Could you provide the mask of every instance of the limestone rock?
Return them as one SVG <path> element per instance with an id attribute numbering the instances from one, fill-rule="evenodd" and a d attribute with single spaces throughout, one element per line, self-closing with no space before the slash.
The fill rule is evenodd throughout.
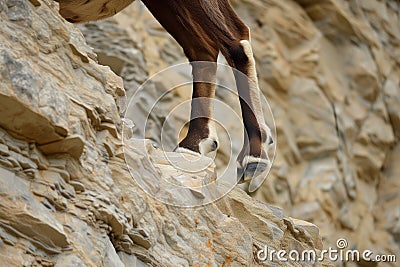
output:
<path id="1" fill-rule="evenodd" d="M 380 1 L 302 0 L 290 1 L 268 0 L 254 0 L 242 1 L 232 0 L 235 9 L 251 29 L 252 43 L 258 69 L 261 90 L 267 98 L 273 113 L 277 129 L 277 151 L 272 170 L 262 188 L 255 194 L 254 198 L 283 207 L 291 216 L 312 222 L 319 226 L 326 246 L 335 247 L 337 238 L 347 238 L 351 247 L 367 240 L 371 250 L 399 255 L 400 251 L 398 235 L 398 210 L 400 199 L 397 193 L 399 184 L 392 179 L 399 176 L 394 167 L 398 161 L 400 93 L 400 33 L 399 2 L 392 0 Z M 135 3 L 119 14 L 115 18 L 142 50 L 145 56 L 147 69 L 151 75 L 171 65 L 186 61 L 178 46 L 140 3 Z M 231 139 L 223 132 L 219 130 L 220 147 L 215 163 L 219 172 L 229 161 Z M 184 89 L 158 106 L 164 117 L 171 110 L 166 103 L 176 106 L 190 97 L 190 89 Z M 239 106 L 234 97 L 217 90 L 216 97 L 234 108 Z M 231 133 L 242 131 L 236 120 L 230 120 L 225 116 L 225 125 Z M 166 131 L 171 141 L 177 135 L 173 129 Z M 149 132 L 148 138 L 158 141 L 155 132 Z M 156 86 L 162 90 L 168 89 L 168 84 Z M 155 125 L 160 125 L 157 117 L 151 117 Z M 241 149 L 234 142 L 231 149 Z"/>
<path id="2" fill-rule="evenodd" d="M 0 192 L 3 197 L 0 208 L 0 222 L 3 229 L 12 234 L 29 240 L 35 245 L 48 253 L 60 253 L 62 248 L 67 248 L 70 243 L 61 224 L 54 215 L 36 200 L 30 191 L 25 181 L 18 177 L 13 173 L 4 169 L 1 169 L 2 187 Z"/>
<path id="3" fill-rule="evenodd" d="M 0 71 L 1 79 L 0 86 L 0 266 L 240 266 L 268 265 L 268 262 L 259 262 L 255 254 L 265 246 L 277 249 L 311 249 L 320 256 L 322 245 L 317 226 L 285 217 L 282 210 L 253 199 L 240 189 L 234 189 L 225 197 L 207 205 L 195 208 L 184 208 L 164 204 L 145 192 L 134 180 L 141 178 L 147 181 L 148 188 L 156 193 L 174 177 L 183 189 L 181 195 L 172 190 L 166 190 L 170 199 L 182 202 L 195 198 L 201 205 L 203 191 L 197 191 L 200 181 L 214 182 L 215 178 L 215 166 L 209 158 L 189 156 L 208 166 L 194 173 L 171 169 L 172 164 L 184 164 L 180 154 L 169 152 L 172 163 L 152 143 L 141 140 L 142 146 L 133 139 L 127 145 L 122 142 L 123 122 L 120 115 L 125 107 L 125 91 L 122 80 L 115 73 L 119 74 L 133 86 L 142 82 L 150 72 L 143 59 L 143 47 L 134 45 L 127 32 L 121 29 L 115 21 L 102 22 L 85 26 L 84 31 L 96 31 L 103 43 L 107 36 L 101 36 L 102 31 L 114 31 L 116 39 L 126 43 L 122 48 L 116 43 L 109 43 L 109 52 L 95 54 L 77 28 L 63 20 L 58 13 L 58 3 L 48 0 L 0 0 Z M 280 261 L 277 266 L 296 266 L 299 264 Z M 168 61 L 179 57 L 173 53 L 162 57 Z M 321 266 L 332 266 L 325 259 Z M 127 58 L 138 60 L 127 63 Z M 110 67 L 99 65 L 96 60 Z M 154 90 L 163 86 L 153 85 Z M 162 32 L 155 26 L 154 32 Z M 128 94 L 135 90 L 129 87 Z"/>

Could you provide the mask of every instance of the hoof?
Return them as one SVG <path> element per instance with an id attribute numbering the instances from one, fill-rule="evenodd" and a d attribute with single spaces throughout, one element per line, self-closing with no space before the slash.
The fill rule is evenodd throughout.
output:
<path id="1" fill-rule="evenodd" d="M 251 193 L 257 190 L 261 186 L 267 175 L 270 169 L 271 164 L 268 159 L 257 158 L 249 156 L 243 161 L 243 167 L 238 167 L 238 182 L 239 184 L 243 183 L 250 182 L 249 184 L 248 191 Z"/>

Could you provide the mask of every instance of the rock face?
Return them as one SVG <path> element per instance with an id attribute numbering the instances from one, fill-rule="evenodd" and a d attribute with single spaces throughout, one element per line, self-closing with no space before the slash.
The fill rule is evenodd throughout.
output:
<path id="1" fill-rule="evenodd" d="M 263 201 L 281 206 L 291 215 L 314 223 L 320 226 L 325 245 L 335 247 L 337 238 L 347 238 L 350 248 L 371 249 L 377 253 L 400 254 L 399 238 L 400 212 L 400 186 L 398 162 L 400 158 L 399 150 L 400 124 L 400 6 L 398 1 L 391 0 L 381 1 L 303 0 L 291 1 L 269 0 L 265 1 L 257 0 L 239 1 L 231 0 L 239 14 L 250 27 L 261 89 L 269 101 L 275 120 L 277 131 L 277 151 L 272 171 L 263 186 L 254 197 Z M 181 50 L 141 4 L 136 3 L 115 17 L 118 22 L 136 42 L 136 46 L 143 51 L 149 73 L 153 74 L 171 65 L 186 61 Z M 190 97 L 190 91 L 179 91 L 172 100 L 168 99 L 157 106 L 164 111 L 158 118 L 152 118 L 155 125 L 160 125 L 171 109 L 167 105 L 175 106 Z M 229 161 L 229 146 L 221 145 L 216 164 L 218 169 Z M 236 99 L 217 90 L 217 97 L 233 107 L 237 106 Z M 238 130 L 236 121 L 227 121 L 226 125 L 233 132 Z M 218 133 L 222 144 L 227 143 L 225 134 Z M 97 49 L 104 52 L 104 45 L 98 43 Z M 171 139 L 177 134 L 172 129 L 169 134 Z M 155 135 L 148 136 L 158 142 L 159 138 Z"/>
<path id="2" fill-rule="evenodd" d="M 312 249 L 318 256 L 323 246 L 316 225 L 285 217 L 280 209 L 255 200 L 239 189 L 235 189 L 222 199 L 205 206 L 194 208 L 184 208 L 165 205 L 144 192 L 134 180 L 124 158 L 134 159 L 133 176 L 152 181 L 155 188 L 160 187 L 163 178 L 170 170 L 162 157 L 145 157 L 146 149 L 161 150 L 137 145 L 133 142 L 123 147 L 121 135 L 123 131 L 121 115 L 126 105 L 125 91 L 122 80 L 107 67 L 98 64 L 96 55 L 86 43 L 81 31 L 58 16 L 58 3 L 48 0 L 0 0 L 0 199 L 0 266 L 254 266 L 260 265 L 289 266 L 314 266 L 313 262 L 259 262 L 256 255 L 264 248 L 302 251 Z M 143 47 L 136 46 L 126 31 L 120 29 L 114 20 L 87 25 L 84 32 L 93 27 L 101 38 L 103 24 L 105 31 L 114 29 L 111 42 L 108 50 L 98 51 L 99 61 L 109 64 L 113 71 L 123 76 L 130 90 L 142 82 L 148 75 L 142 53 Z M 171 194 L 171 198 L 181 199 L 189 195 L 199 198 L 188 187 L 185 195 Z M 156 171 L 149 161 L 159 162 Z M 190 175 L 182 171 L 179 175 L 184 177 Z M 323 261 L 322 266 L 330 266 L 329 262 Z M 395 165 L 391 173 L 397 173 Z M 207 171 L 213 172 L 211 165 Z"/>

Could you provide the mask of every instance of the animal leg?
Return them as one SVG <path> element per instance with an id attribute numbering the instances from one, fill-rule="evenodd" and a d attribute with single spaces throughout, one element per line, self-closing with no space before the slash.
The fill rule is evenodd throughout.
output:
<path id="1" fill-rule="evenodd" d="M 192 11 L 201 9 L 199 1 L 191 1 L 190 5 L 183 4 L 179 1 L 173 0 L 142 0 L 153 15 L 181 46 L 192 66 L 193 86 L 190 121 L 187 135 L 179 144 L 175 151 L 182 152 L 189 151 L 207 155 L 207 154 L 216 150 L 218 146 L 218 142 L 212 118 L 213 109 L 212 100 L 215 94 L 216 63 L 219 50 L 217 44 L 213 38 L 205 33 L 204 25 L 208 20 L 204 20 L 204 16 L 197 12 Z"/>
<path id="2" fill-rule="evenodd" d="M 241 40 L 239 50 L 247 56 L 248 60 L 245 60 L 246 63 L 241 66 L 238 63 L 238 70 L 243 73 L 234 73 L 238 89 L 242 111 L 242 115 L 245 127 L 244 140 L 244 146 L 238 158 L 239 173 L 242 177 L 238 177 L 239 182 L 243 182 L 250 181 L 248 192 L 254 192 L 262 183 L 269 171 L 271 164 L 267 153 L 269 148 L 273 143 L 272 135 L 270 128 L 266 125 L 262 109 L 260 98 L 260 92 L 257 79 L 255 65 L 250 43 L 248 40 Z"/>
<path id="3" fill-rule="evenodd" d="M 250 41 L 250 33 L 248 28 L 238 17 L 228 2 L 224 10 L 224 17 L 229 18 L 234 22 L 229 26 L 231 38 L 224 41 L 222 45 L 221 50 L 230 65 L 239 71 L 234 71 L 235 78 L 241 106 L 243 121 L 245 127 L 244 138 L 244 146 L 238 158 L 238 178 L 239 182 L 245 182 L 250 181 L 248 191 L 253 192 L 260 186 L 268 173 L 271 166 L 267 151 L 273 143 L 271 132 L 264 119 L 260 97 L 260 93 L 257 76 L 255 62 Z"/>
<path id="4" fill-rule="evenodd" d="M 213 99 L 215 95 L 215 88 L 216 70 L 217 66 L 215 62 L 200 62 L 192 62 L 193 86 L 193 90 L 191 106 L 191 112 L 190 123 L 187 136 L 179 143 L 178 151 L 183 151 L 186 149 L 197 152 L 201 154 L 206 155 L 217 150 L 218 146 L 218 138 L 216 132 L 214 123 L 212 119 L 213 115 Z"/>

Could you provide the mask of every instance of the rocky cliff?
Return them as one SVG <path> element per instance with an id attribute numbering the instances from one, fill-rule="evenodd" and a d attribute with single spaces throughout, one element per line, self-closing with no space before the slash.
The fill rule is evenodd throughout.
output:
<path id="1" fill-rule="evenodd" d="M 272 170 L 267 180 L 254 197 L 263 201 L 281 206 L 292 216 L 310 221 L 320 226 L 325 245 L 334 247 L 338 238 L 347 238 L 349 248 L 370 249 L 378 253 L 400 254 L 400 170 L 397 163 L 400 159 L 400 5 L 398 1 L 390 0 L 381 1 L 375 0 L 346 1 L 342 0 L 253 0 L 239 1 L 233 0 L 234 8 L 250 27 L 261 87 L 270 104 L 276 122 L 277 136 L 277 151 Z M 151 75 L 173 64 L 185 61 L 180 49 L 140 3 L 136 3 L 115 17 L 119 25 L 125 29 L 136 43 L 135 47 L 145 55 L 147 69 Z M 190 97 L 190 93 L 181 90 L 175 97 L 157 105 L 168 114 L 171 107 Z M 229 161 L 228 146 L 222 145 L 216 160 L 217 169 Z M 236 98 L 217 91 L 217 97 L 232 106 L 237 106 Z M 90 42 L 99 51 L 105 52 L 104 42 Z M 236 120 L 224 122 L 233 132 L 237 130 Z M 165 117 L 154 118 L 154 125 L 160 125 Z M 221 144 L 227 141 L 226 137 L 220 133 Z M 171 129 L 170 135 L 173 139 L 176 133 Z M 153 140 L 160 141 L 154 133 Z M 117 55 L 125 66 L 124 59 Z"/>
<path id="2" fill-rule="evenodd" d="M 253 199 L 240 189 L 234 189 L 225 197 L 208 205 L 194 208 L 184 208 L 164 204 L 145 192 L 137 183 L 138 178 L 149 181 L 155 192 L 159 192 L 172 172 L 164 154 L 148 142 L 144 143 L 133 139 L 123 144 L 121 135 L 131 135 L 130 129 L 123 130 L 122 115 L 126 104 L 125 90 L 122 79 L 114 73 L 123 76 L 129 96 L 154 68 L 147 65 L 143 59 L 149 57 L 148 62 L 152 62 L 151 50 L 140 43 L 142 32 L 131 29 L 122 30 L 114 20 L 81 26 L 94 46 L 96 42 L 103 45 L 103 50 L 94 51 L 87 44 L 79 29 L 63 20 L 58 14 L 58 3 L 48 0 L 0 0 L 0 204 L 0 266 L 242 266 L 271 265 L 271 262 L 260 262 L 255 255 L 264 248 L 302 251 L 310 249 L 319 254 L 323 246 L 316 225 L 283 216 L 282 210 Z M 166 187 L 169 199 L 180 201 L 203 198 L 203 192 L 186 186 L 180 195 Z M 277 261 L 274 266 L 313 266 L 313 262 Z M 210 165 L 193 179 L 213 176 L 214 166 Z M 172 173 L 185 181 L 192 179 L 193 174 L 178 170 Z M 179 49 L 165 57 L 176 60 Z M 154 42 L 165 39 L 163 32 Z M 169 51 L 163 44 L 160 51 Z M 319 265 L 330 266 L 325 260 Z M 154 84 L 156 89 L 163 85 Z M 125 161 L 132 162 L 128 167 Z"/>

